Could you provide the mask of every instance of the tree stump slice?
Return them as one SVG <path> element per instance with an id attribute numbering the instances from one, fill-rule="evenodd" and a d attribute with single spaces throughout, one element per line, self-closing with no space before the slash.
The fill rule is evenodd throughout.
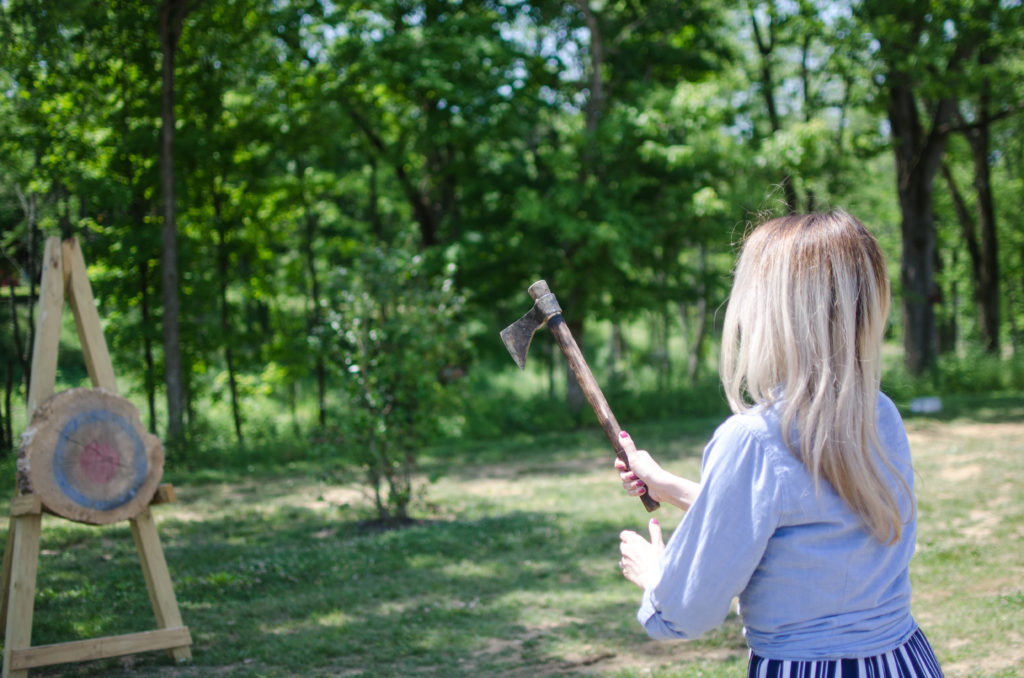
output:
<path id="1" fill-rule="evenodd" d="M 23 435 L 18 455 L 18 487 L 22 493 L 35 493 L 47 510 L 73 521 L 91 524 L 107 524 L 135 517 L 148 506 L 158 487 L 162 476 L 164 457 L 162 445 L 158 438 L 145 430 L 134 405 L 119 395 L 100 389 L 77 388 L 61 392 L 44 401 L 36 410 L 29 427 Z"/>

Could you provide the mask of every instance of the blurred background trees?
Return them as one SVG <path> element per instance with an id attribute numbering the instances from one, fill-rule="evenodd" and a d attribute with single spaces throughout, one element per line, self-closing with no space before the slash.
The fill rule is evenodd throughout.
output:
<path id="1" fill-rule="evenodd" d="M 549 346 L 536 346 L 529 379 L 515 381 L 496 332 L 527 309 L 526 286 L 542 276 L 549 281 L 601 379 L 636 416 L 689 411 L 688 396 L 714 380 L 717 315 L 725 299 L 736 245 L 749 225 L 765 214 L 842 206 L 876 231 L 890 256 L 897 307 L 890 332 L 906 375 L 927 375 L 947 356 L 964 361 L 986 353 L 1017 366 L 1024 321 L 1024 231 L 1017 205 L 1024 197 L 1024 19 L 1019 0 L 714 2 L 368 0 L 364 2 L 219 0 L 166 0 L 162 3 L 4 0 L 0 4 L 0 270 L 4 296 L 0 448 L 12 449 L 22 414 L 41 245 L 46 234 L 80 237 L 123 386 L 183 464 L 213 444 L 250 449 L 270 441 L 322 439 L 327 431 L 347 431 L 349 448 L 368 444 L 351 422 L 372 420 L 385 430 L 378 395 L 416 419 L 445 425 L 409 428 L 397 436 L 420 446 L 442 433 L 498 434 L 522 425 L 510 398 L 577 423 L 587 412 Z M 466 408 L 428 406 L 402 389 L 423 390 L 423 376 L 470 395 Z M 350 342 L 355 323 L 379 323 L 389 336 L 415 337 L 414 357 L 389 344 Z M 367 390 L 365 359 L 390 365 L 374 397 Z M 442 286 L 460 299 L 457 315 L 437 311 Z M 62 373 L 71 384 L 83 376 L 69 357 Z M 437 355 L 459 358 L 438 373 Z M 413 261 L 417 274 L 399 273 L 398 263 Z M 464 336 L 451 336 L 455 316 Z"/>

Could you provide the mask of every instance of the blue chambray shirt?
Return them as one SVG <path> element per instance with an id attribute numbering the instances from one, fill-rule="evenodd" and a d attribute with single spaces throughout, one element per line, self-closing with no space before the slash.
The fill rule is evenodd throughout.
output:
<path id="1" fill-rule="evenodd" d="M 916 522 L 905 524 L 900 542 L 886 546 L 872 536 L 823 479 L 818 492 L 808 470 L 785 446 L 776 408 L 759 408 L 751 412 L 731 416 L 717 430 L 702 456 L 702 489 L 667 544 L 661 561 L 662 571 L 659 583 L 645 591 L 637 617 L 653 639 L 692 638 L 722 624 L 736 595 L 748 645 L 759 656 L 774 659 L 834 659 L 877 655 L 901 645 L 918 629 L 910 611 L 911 589 L 907 568 L 915 548 Z M 913 493 L 913 475 L 909 446 L 900 415 L 890 399 L 879 393 L 877 415 L 878 431 L 892 463 Z M 899 497 L 903 516 L 911 517 L 913 497 L 907 497 L 898 481 L 885 474 Z"/>

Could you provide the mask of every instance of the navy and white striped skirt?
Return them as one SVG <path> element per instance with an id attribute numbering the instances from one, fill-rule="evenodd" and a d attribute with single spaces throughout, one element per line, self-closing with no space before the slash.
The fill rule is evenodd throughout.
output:
<path id="1" fill-rule="evenodd" d="M 748 666 L 748 678 L 942 678 L 943 674 L 938 661 L 924 634 L 919 629 L 907 642 L 895 649 L 880 655 L 862 658 L 808 661 L 797 661 L 766 659 L 752 653 Z"/>

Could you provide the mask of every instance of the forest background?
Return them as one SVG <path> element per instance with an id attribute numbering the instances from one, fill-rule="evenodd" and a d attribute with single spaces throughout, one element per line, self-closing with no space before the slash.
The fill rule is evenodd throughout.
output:
<path id="1" fill-rule="evenodd" d="M 441 440 L 485 440 L 583 425 L 590 416 L 552 341 L 536 341 L 526 375 L 517 373 L 497 333 L 529 308 L 528 284 L 547 278 L 621 422 L 703 416 L 724 410 L 716 379 L 717 332 L 738 243 L 752 222 L 791 210 L 846 208 L 877 233 L 889 257 L 894 293 L 884 386 L 901 404 L 921 395 L 1024 389 L 1024 47 L 1024 11 L 1019 0 L 688 2 L 618 0 L 559 2 L 165 0 L 161 3 L 0 0 L 0 274 L 5 308 L 1 333 L 0 454 L 13 455 L 24 420 L 43 241 L 50 235 L 80 239 L 121 388 L 140 408 L 144 423 L 164 439 L 171 469 L 313 460 L 328 468 L 364 471 L 380 518 L 405 518 L 414 495 L 412 477 L 418 452 Z M 87 385 L 88 377 L 67 322 L 68 341 L 59 358 L 62 386 Z"/>

